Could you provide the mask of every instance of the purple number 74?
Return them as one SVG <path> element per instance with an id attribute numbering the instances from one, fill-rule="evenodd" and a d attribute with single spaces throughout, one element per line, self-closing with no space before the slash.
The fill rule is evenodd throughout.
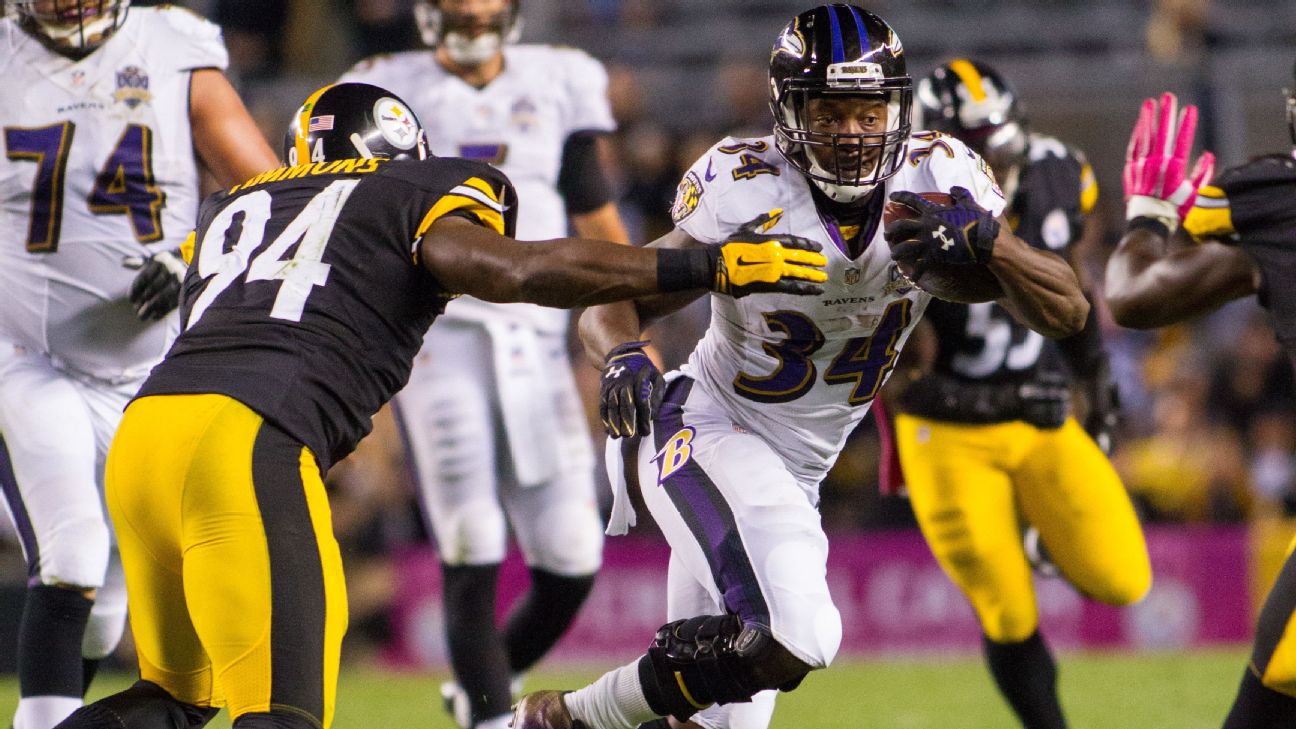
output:
<path id="1" fill-rule="evenodd" d="M 144 125 L 131 124 L 127 126 L 99 173 L 86 204 L 90 211 L 98 215 L 128 215 L 135 238 L 142 244 L 163 239 L 161 216 L 166 194 L 156 186 L 152 166 L 152 131 Z M 65 174 L 70 150 L 75 134 L 75 125 L 70 120 L 48 126 L 32 128 L 6 127 L 4 131 L 7 158 L 15 160 L 28 160 L 36 163 L 36 173 L 31 192 L 31 212 L 25 250 L 35 253 L 52 253 L 58 250 L 63 210 Z"/>

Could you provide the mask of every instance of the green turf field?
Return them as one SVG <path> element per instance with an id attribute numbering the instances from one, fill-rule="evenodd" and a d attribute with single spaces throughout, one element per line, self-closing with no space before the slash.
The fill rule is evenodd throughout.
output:
<path id="1" fill-rule="evenodd" d="M 773 729 L 1009 729 L 1016 726 L 997 696 L 978 658 L 963 657 L 949 660 L 932 659 L 842 662 L 809 677 L 799 690 L 780 697 Z M 1246 660 L 1243 649 L 1232 650 L 1151 654 L 1065 654 L 1061 660 L 1062 698 L 1074 729 L 1218 729 Z M 433 700 L 440 676 L 389 673 L 356 669 L 343 671 L 335 729 L 407 728 L 452 729 L 453 725 Z M 539 673 L 530 678 L 527 689 L 575 687 L 597 674 L 593 672 Z M 0 724 L 9 721 L 18 689 L 13 677 L 0 679 Z M 101 695 L 129 684 L 125 676 L 104 676 L 91 695 Z M 211 727 L 228 728 L 224 714 Z"/>

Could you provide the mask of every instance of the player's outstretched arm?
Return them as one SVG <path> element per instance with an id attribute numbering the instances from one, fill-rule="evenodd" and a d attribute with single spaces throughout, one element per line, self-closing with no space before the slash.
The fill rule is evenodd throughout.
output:
<path id="1" fill-rule="evenodd" d="M 247 111 L 238 95 L 220 70 L 214 69 L 199 69 L 192 72 L 190 83 L 190 119 L 193 130 L 193 141 L 199 156 L 221 186 L 228 188 L 279 166 L 279 160 Z"/>
<path id="2" fill-rule="evenodd" d="M 1171 235 L 1193 204 L 1198 189 L 1210 181 L 1214 165 L 1213 154 L 1204 152 L 1188 173 L 1198 110 L 1190 104 L 1180 112 L 1175 97 L 1167 93 L 1144 102 L 1129 142 L 1123 176 L 1128 224 L 1126 234 L 1107 263 L 1105 297 L 1117 323 L 1132 328 L 1154 328 L 1207 312 L 1230 300 L 1258 291 L 1258 269 L 1243 250 L 1212 240 L 1183 247 L 1171 246 Z"/>
<path id="3" fill-rule="evenodd" d="M 569 238 L 523 244 L 454 215 L 433 222 L 419 244 L 421 263 L 449 290 L 494 302 L 526 302 L 561 308 L 588 306 L 664 292 L 708 290 L 737 297 L 759 292 L 817 294 L 827 276 L 821 269 L 826 263 L 817 243 L 799 237 L 753 233 L 735 236 L 721 245 L 688 250 L 668 250 L 628 247 L 602 241 Z"/>
<path id="4" fill-rule="evenodd" d="M 641 333 L 654 321 L 685 306 L 703 294 L 700 289 L 610 303 L 588 308 L 579 319 L 578 331 L 587 356 L 600 368 L 600 415 L 608 435 L 613 438 L 632 437 L 646 432 L 664 392 L 664 382 L 659 371 L 645 352 Z M 700 248 L 704 245 L 678 228 L 651 243 L 649 247 L 672 249 Z"/>
<path id="5" fill-rule="evenodd" d="M 696 289 L 678 292 L 641 297 L 631 301 L 621 301 L 591 307 L 584 312 L 578 322 L 578 332 L 586 354 L 591 362 L 600 363 L 613 348 L 625 342 L 639 339 L 643 332 L 657 320 L 684 307 L 704 294 L 704 290 Z M 645 247 L 676 250 L 704 248 L 704 244 L 697 241 L 679 228 L 668 233 Z"/>
<path id="6" fill-rule="evenodd" d="M 1105 300 L 1116 322 L 1125 327 L 1143 329 L 1159 327 L 1206 313 L 1229 301 L 1255 293 L 1258 289 L 1258 271 L 1252 259 L 1240 248 L 1213 241 L 1170 250 L 1167 228 L 1142 221 L 1144 225 L 1131 227 L 1107 262 Z"/>
<path id="7" fill-rule="evenodd" d="M 1035 248 L 1012 233 L 1009 224 L 1000 216 L 1000 228 L 988 266 L 998 279 L 1004 291 L 1004 297 L 998 301 L 1011 311 L 1028 327 L 1048 337 L 1057 338 L 1073 335 L 1083 328 L 1089 309 L 1089 304 L 1071 267 L 1064 259 L 1052 253 Z"/>

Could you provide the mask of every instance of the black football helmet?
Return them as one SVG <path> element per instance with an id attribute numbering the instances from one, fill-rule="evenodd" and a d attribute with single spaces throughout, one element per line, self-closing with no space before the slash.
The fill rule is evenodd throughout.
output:
<path id="1" fill-rule="evenodd" d="M 901 168 L 911 129 L 912 81 L 907 72 L 902 45 L 892 28 L 877 15 L 849 4 L 833 3 L 808 10 L 795 17 L 776 38 L 769 64 L 770 103 L 777 145 L 785 157 L 832 199 L 847 202 L 859 199 Z M 806 112 L 809 99 L 824 95 L 854 96 L 881 99 L 887 103 L 887 125 L 884 134 L 835 134 L 811 132 Z M 829 171 L 815 158 L 814 149 L 831 150 L 831 158 L 842 159 L 840 152 L 855 149 L 876 153 L 855 155 L 858 163 Z"/>
<path id="2" fill-rule="evenodd" d="M 519 39 L 521 33 L 520 0 L 505 0 L 505 7 L 487 22 L 488 30 L 472 38 L 463 31 L 476 29 L 479 21 L 470 15 L 448 12 L 442 8 L 443 0 L 416 0 L 414 7 L 415 19 L 423 42 L 430 47 L 444 47 L 453 61 L 464 66 L 478 66 L 493 57 L 505 44 L 514 43 Z"/>
<path id="3" fill-rule="evenodd" d="M 7 0 L 16 16 L 20 27 L 52 51 L 76 59 L 86 56 L 107 40 L 125 21 L 131 0 Z"/>
<path id="4" fill-rule="evenodd" d="M 431 156 L 423 127 L 407 104 L 394 94 L 380 87 L 362 83 L 342 83 L 324 87 L 314 92 L 295 113 L 284 141 L 284 159 L 290 165 L 358 158 L 382 158 L 391 160 L 424 159 Z"/>
<path id="5" fill-rule="evenodd" d="M 1028 129 L 1018 95 L 1002 75 L 985 63 L 961 58 L 949 61 L 918 82 L 917 93 L 923 128 L 948 134 L 961 140 L 986 160 L 994 170 L 999 182 L 1006 192 L 1015 187 L 1028 152 Z"/>

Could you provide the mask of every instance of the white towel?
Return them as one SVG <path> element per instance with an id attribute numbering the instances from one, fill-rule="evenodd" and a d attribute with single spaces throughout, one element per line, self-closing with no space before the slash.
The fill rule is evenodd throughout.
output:
<path id="1" fill-rule="evenodd" d="M 605 463 L 613 497 L 613 503 L 605 533 L 610 536 L 617 536 L 626 534 L 630 528 L 637 524 L 637 516 L 628 492 L 628 485 L 625 476 L 625 465 L 623 461 L 623 440 L 607 438 L 605 448 Z M 637 457 L 637 447 L 631 451 Z M 636 462 L 630 467 L 638 467 Z"/>

